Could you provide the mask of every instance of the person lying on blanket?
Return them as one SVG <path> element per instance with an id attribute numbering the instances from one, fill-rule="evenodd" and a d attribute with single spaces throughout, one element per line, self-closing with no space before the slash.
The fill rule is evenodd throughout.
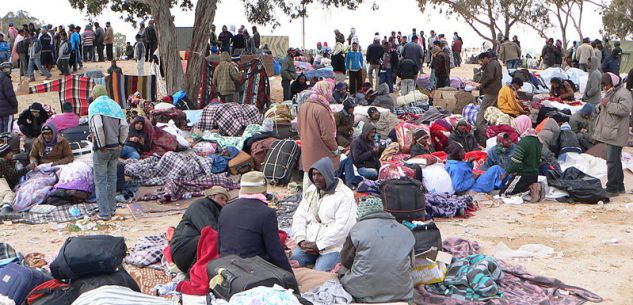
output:
<path id="1" fill-rule="evenodd" d="M 133 120 L 129 127 L 129 131 L 128 138 L 121 152 L 121 158 L 126 159 L 140 159 L 142 153 L 151 151 L 151 140 L 145 131 L 145 118 L 141 116 L 136 116 Z"/>
<path id="2" fill-rule="evenodd" d="M 356 302 L 363 303 L 383 303 L 403 301 L 407 302 L 413 300 L 413 290 L 414 286 L 411 277 L 411 256 L 415 242 L 415 239 L 410 229 L 398 223 L 390 213 L 384 211 L 382 200 L 377 197 L 363 197 L 358 204 L 357 213 L 357 222 L 352 228 L 344 243 L 341 253 L 341 264 L 343 268 L 338 272 L 343 273 L 341 283 L 345 290 L 351 294 Z"/>
<path id="3" fill-rule="evenodd" d="M 54 124 L 50 123 L 46 123 L 41 130 L 41 134 L 33 141 L 32 148 L 29 155 L 31 166 L 36 166 L 41 164 L 50 163 L 53 165 L 61 165 L 70 163 L 74 161 L 72 150 L 69 143 L 65 138 L 58 134 L 57 130 Z"/>
<path id="4" fill-rule="evenodd" d="M 0 215 L 0 219 L 4 219 L 9 213 L 13 212 L 12 203 L 14 200 L 15 194 L 13 190 L 19 182 L 20 178 L 33 169 L 36 165 L 31 164 L 17 171 L 15 167 L 15 162 L 13 159 L 13 152 L 8 144 L 2 144 L 0 147 L 0 177 L 0 200 L 1 206 Z"/>
<path id="5" fill-rule="evenodd" d="M 218 221 L 221 210 L 227 203 L 230 197 L 228 191 L 224 188 L 220 186 L 214 186 L 204 192 L 205 197 L 195 201 L 188 207 L 174 232 L 173 237 L 170 242 L 170 247 L 173 261 L 182 272 L 187 273 L 196 260 L 197 247 L 202 229 L 208 226 L 215 230 L 218 230 Z"/>

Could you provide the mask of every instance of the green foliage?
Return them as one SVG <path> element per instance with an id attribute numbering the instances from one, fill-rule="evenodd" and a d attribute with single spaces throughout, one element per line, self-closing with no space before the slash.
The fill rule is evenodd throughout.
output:
<path id="1" fill-rule="evenodd" d="M 24 24 L 34 23 L 34 24 L 38 25 L 42 22 L 37 18 L 32 16 L 27 12 L 23 10 L 20 10 L 16 12 L 10 12 L 6 13 L 4 17 L 0 18 L 1 23 L 5 31 L 7 27 L 8 29 L 8 24 L 12 22 L 16 27 L 20 27 Z"/>
<path id="2" fill-rule="evenodd" d="M 622 40 L 633 35 L 633 6 L 630 0 L 612 0 L 610 4 L 604 8 L 601 14 L 605 33 L 610 36 L 615 36 Z"/>

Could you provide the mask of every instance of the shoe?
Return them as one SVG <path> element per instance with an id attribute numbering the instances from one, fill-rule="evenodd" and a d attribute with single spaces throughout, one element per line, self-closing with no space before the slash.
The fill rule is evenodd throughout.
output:
<path id="1" fill-rule="evenodd" d="M 98 220 L 105 221 L 109 221 L 113 218 L 110 216 L 103 216 L 99 215 L 98 218 Z"/>
<path id="2" fill-rule="evenodd" d="M 609 198 L 613 198 L 619 196 L 619 192 L 611 192 L 607 191 L 606 194 L 607 197 Z"/>

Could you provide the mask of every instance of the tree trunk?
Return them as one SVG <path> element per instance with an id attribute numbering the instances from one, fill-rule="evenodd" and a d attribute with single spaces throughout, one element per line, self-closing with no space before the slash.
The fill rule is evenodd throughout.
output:
<path id="1" fill-rule="evenodd" d="M 200 88 L 201 78 L 201 73 L 205 63 L 204 57 L 209 46 L 208 43 L 210 36 L 210 28 L 215 16 L 217 8 L 217 0 L 198 0 L 195 12 L 194 30 L 192 36 L 190 48 L 190 54 L 187 65 L 185 85 L 185 89 L 190 100 L 197 100 Z"/>
<path id="2" fill-rule="evenodd" d="M 151 7 L 152 16 L 155 21 L 155 25 L 158 38 L 158 43 L 161 56 L 165 70 L 165 78 L 168 95 L 175 92 L 184 88 L 184 80 L 181 61 L 178 51 L 176 41 L 176 36 L 175 25 L 170 11 L 169 0 L 156 0 L 147 2 Z"/>

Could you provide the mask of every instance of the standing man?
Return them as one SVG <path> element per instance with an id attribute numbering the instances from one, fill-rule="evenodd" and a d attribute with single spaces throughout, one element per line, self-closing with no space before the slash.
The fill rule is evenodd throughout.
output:
<path id="1" fill-rule="evenodd" d="M 281 83 L 283 90 L 283 95 L 284 101 L 292 100 L 292 95 L 290 85 L 291 82 L 296 79 L 296 72 L 294 64 L 295 49 L 289 48 L 287 51 L 287 56 L 286 56 L 281 68 L 281 79 L 282 77 Z"/>
<path id="2" fill-rule="evenodd" d="M 256 26 L 252 26 L 252 30 L 253 34 L 252 36 L 254 44 L 254 46 L 256 50 L 260 48 L 261 38 Z"/>
<path id="3" fill-rule="evenodd" d="M 231 42 L 233 38 L 233 34 L 229 31 L 226 25 L 223 25 L 222 30 L 218 37 L 220 44 L 221 53 L 222 52 L 227 52 L 231 53 L 230 46 L 231 48 Z"/>
<path id="4" fill-rule="evenodd" d="M 421 46 L 417 43 L 418 39 L 418 36 L 413 36 L 411 42 L 406 43 L 403 49 L 402 54 L 403 59 L 410 59 L 414 61 L 418 69 L 418 71 L 422 71 L 422 67 L 424 59 L 424 52 Z"/>
<path id="5" fill-rule="evenodd" d="M 99 210 L 99 218 L 103 220 L 110 220 L 116 211 L 116 202 L 115 197 L 117 177 L 117 165 L 121 150 L 127 139 L 128 133 L 128 126 L 125 115 L 123 111 L 118 104 L 108 97 L 104 86 L 98 85 L 93 88 L 92 95 L 94 100 L 90 105 L 88 110 L 89 114 L 89 126 L 92 137 L 93 145 L 93 168 L 95 184 L 95 192 Z"/>
<path id="6" fill-rule="evenodd" d="M 95 30 L 95 41 L 96 51 L 99 63 L 100 62 L 104 62 L 104 56 L 103 52 L 104 48 L 104 40 L 105 32 L 98 22 L 94 22 Z"/>
<path id="7" fill-rule="evenodd" d="M 583 42 L 580 46 L 576 51 L 574 58 L 578 63 L 580 69 L 586 72 L 588 71 L 588 62 L 594 54 L 594 50 L 590 43 L 590 39 L 584 37 Z M 600 61 L 597 63 L 593 63 L 599 66 Z"/>
<path id="8" fill-rule="evenodd" d="M 226 103 L 235 101 L 235 93 L 237 92 L 236 83 L 240 81 L 241 75 L 236 64 L 231 61 L 231 58 L 228 52 L 222 52 L 220 56 L 220 62 L 213 72 L 213 83 L 220 95 L 222 102 Z"/>
<path id="9" fill-rule="evenodd" d="M 377 83 L 378 82 L 374 83 L 374 76 L 380 72 L 380 67 L 382 58 L 384 54 L 385 50 L 380 43 L 380 36 L 375 36 L 372 44 L 368 46 L 366 54 L 366 59 L 369 64 L 368 75 L 368 80 L 372 85 L 373 88 L 377 87 Z M 375 78 L 378 79 L 378 77 Z"/>
<path id="10" fill-rule="evenodd" d="M 13 47 L 16 39 L 18 35 L 18 32 L 13 23 L 9 23 L 8 33 L 8 37 L 7 38 L 9 42 L 10 48 L 10 50 L 13 50 Z"/>
<path id="11" fill-rule="evenodd" d="M 620 61 L 621 51 L 620 49 L 616 49 L 612 51 L 612 53 L 603 61 L 602 65 L 602 69 L 603 73 L 611 72 L 612 73 L 618 75 L 620 74 Z"/>
<path id="12" fill-rule="evenodd" d="M 437 82 L 436 88 L 442 88 L 446 87 L 450 85 L 450 62 L 449 55 L 438 47 L 434 47 L 432 50 L 432 54 L 433 58 L 432 63 L 433 70 L 435 71 L 435 75 Z"/>
<path id="13" fill-rule="evenodd" d="M 428 38 L 426 46 L 427 46 L 426 58 L 426 62 L 428 66 L 430 66 L 432 57 L 431 56 L 431 49 L 433 48 L 434 44 L 435 41 L 438 40 L 436 34 L 434 30 L 432 30 L 431 29 L 429 38 Z"/>
<path id="14" fill-rule="evenodd" d="M 210 48 L 215 47 L 217 47 L 218 43 L 218 38 L 216 32 L 216 26 L 213 24 L 211 24 L 210 37 L 209 41 L 210 45 Z"/>
<path id="15" fill-rule="evenodd" d="M 521 50 L 520 46 L 513 41 L 507 39 L 501 44 L 498 56 L 500 61 L 506 64 L 507 69 L 516 69 L 520 66 L 521 62 Z"/>
<path id="16" fill-rule="evenodd" d="M 460 67 L 461 65 L 461 55 L 463 44 L 461 37 L 459 37 L 457 32 L 454 33 L 451 49 L 453 54 L 454 62 L 455 67 Z"/>
<path id="17" fill-rule="evenodd" d="M 501 66 L 497 60 L 491 59 L 491 54 L 488 52 L 484 52 L 479 55 L 479 60 L 482 68 L 482 76 L 480 82 L 480 95 L 483 95 L 483 100 L 481 104 L 479 112 L 476 119 L 476 125 L 479 144 L 485 146 L 486 138 L 486 123 L 484 116 L 486 109 L 491 106 L 495 106 L 497 102 L 499 92 L 502 87 L 502 70 Z"/>
<path id="18" fill-rule="evenodd" d="M 83 34 L 81 36 L 83 42 L 84 58 L 83 56 L 84 61 L 95 61 L 95 53 L 94 46 L 95 38 L 95 34 L 93 30 L 91 25 L 87 25 L 85 29 Z"/>
<path id="19" fill-rule="evenodd" d="M 357 42 L 353 42 L 351 50 L 347 52 L 345 60 L 346 65 L 346 69 L 348 72 L 349 78 L 350 92 L 352 96 L 355 96 L 356 92 L 360 91 L 362 86 L 362 71 L 364 64 L 363 56 L 361 51 L 359 50 Z"/>
<path id="20" fill-rule="evenodd" d="M 29 32 L 23 29 L 21 33 L 23 35 L 23 39 L 16 39 L 16 51 L 18 55 L 20 70 L 20 76 L 28 76 L 28 68 L 29 60 L 28 56 L 31 42 L 31 36 Z"/>
<path id="21" fill-rule="evenodd" d="M 144 74 L 144 57 L 146 53 L 145 50 L 145 45 L 142 41 L 142 37 L 139 33 L 136 36 L 136 43 L 134 47 L 134 58 L 136 59 L 137 65 L 137 70 L 138 76 L 143 76 Z"/>
<path id="22" fill-rule="evenodd" d="M 542 50 L 541 58 L 541 62 L 543 69 L 545 69 L 556 66 L 556 59 L 558 55 L 556 54 L 560 52 L 561 51 L 558 51 L 556 47 L 554 45 L 554 40 L 551 38 L 549 38 L 546 43 Z"/>
<path id="23" fill-rule="evenodd" d="M 618 76 L 612 73 L 604 73 L 602 79 L 602 86 L 605 96 L 600 102 L 597 109 L 598 116 L 595 122 L 594 140 L 607 144 L 606 153 L 608 179 L 606 185 L 607 197 L 614 197 L 625 192 L 624 177 L 621 160 L 622 147 L 627 145 L 629 130 L 629 124 L 633 102 L 631 90 L 633 88 L 632 71 L 629 74 L 629 78 L 626 85 L 618 86 L 620 80 Z"/>
<path id="24" fill-rule="evenodd" d="M 7 62 L 0 64 L 0 133 L 8 132 L 12 132 L 13 128 L 13 117 L 17 112 L 18 102 L 13 87 L 11 79 L 11 74 L 12 64 Z"/>
<path id="25" fill-rule="evenodd" d="M 104 41 L 106 49 L 106 56 L 108 61 L 112 61 L 114 58 L 113 53 L 114 33 L 112 28 L 110 22 L 106 22 L 106 28 L 104 37 Z"/>
<path id="26" fill-rule="evenodd" d="M 77 72 L 77 67 L 82 68 L 81 57 L 80 51 L 81 45 L 80 37 L 78 28 L 73 25 L 71 25 L 71 33 L 70 40 L 72 51 L 71 58 L 72 56 L 73 68 L 73 72 Z"/>
<path id="27" fill-rule="evenodd" d="M 60 35 L 61 43 L 58 52 L 57 66 L 61 74 L 65 75 L 70 75 L 70 70 L 69 63 L 72 52 L 70 44 L 67 38 L 67 34 L 63 31 Z"/>
<path id="28" fill-rule="evenodd" d="M 41 64 L 41 59 L 42 45 L 39 39 L 33 38 L 29 47 L 29 53 L 28 74 L 31 81 L 35 81 L 34 70 L 36 66 L 39 72 L 46 76 L 46 80 L 50 79 L 52 76 L 50 72 Z"/>
<path id="29" fill-rule="evenodd" d="M 147 27 L 145 30 L 145 35 L 147 43 L 146 46 L 146 54 L 145 56 L 147 61 L 151 62 L 152 60 L 152 56 L 154 53 L 156 49 L 158 44 L 157 37 L 157 33 L 155 29 L 155 21 L 152 19 L 150 19 Z"/>

